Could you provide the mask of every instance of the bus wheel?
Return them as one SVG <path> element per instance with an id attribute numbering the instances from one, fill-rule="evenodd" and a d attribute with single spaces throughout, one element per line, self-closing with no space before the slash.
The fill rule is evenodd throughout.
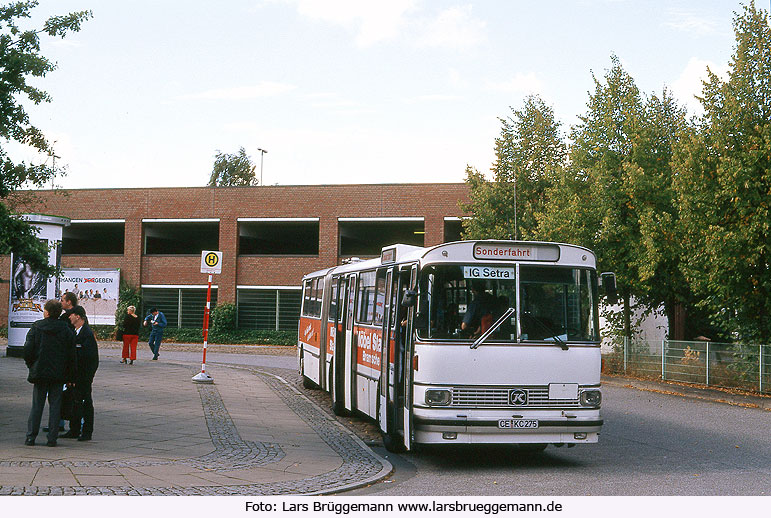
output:
<path id="1" fill-rule="evenodd" d="M 336 383 L 330 383 L 330 393 L 332 401 L 331 409 L 335 415 L 340 416 L 346 416 L 350 414 L 345 408 L 343 399 L 337 397 L 337 393 L 339 389 Z M 333 382 L 334 373 L 330 373 L 330 381 Z"/>
<path id="2" fill-rule="evenodd" d="M 309 378 L 303 375 L 302 378 L 302 384 L 303 388 L 312 390 L 318 388 L 318 385 Z"/>
<path id="3" fill-rule="evenodd" d="M 542 452 L 546 449 L 547 445 L 546 443 L 524 443 L 519 445 L 519 450 L 524 453 L 533 454 Z"/>
<path id="4" fill-rule="evenodd" d="M 343 401 L 336 398 L 335 390 L 332 390 L 332 403 L 331 407 L 333 412 L 336 416 L 346 416 L 350 413 L 345 409 Z"/>
<path id="5" fill-rule="evenodd" d="M 394 453 L 400 453 L 405 451 L 404 444 L 402 438 L 398 434 L 388 433 L 382 433 L 382 438 L 384 446 L 387 451 Z"/>

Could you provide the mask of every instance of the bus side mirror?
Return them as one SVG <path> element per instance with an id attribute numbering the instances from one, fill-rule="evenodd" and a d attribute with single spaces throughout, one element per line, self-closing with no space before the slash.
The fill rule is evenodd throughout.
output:
<path id="1" fill-rule="evenodd" d="M 604 292 L 608 299 L 608 303 L 612 305 L 618 303 L 618 294 L 617 289 L 616 278 L 615 273 L 609 272 L 605 272 L 600 275 L 601 284 L 603 288 Z"/>
<path id="2" fill-rule="evenodd" d="M 405 290 L 401 303 L 401 307 L 412 307 L 416 306 L 417 302 L 417 292 L 414 290 Z"/>

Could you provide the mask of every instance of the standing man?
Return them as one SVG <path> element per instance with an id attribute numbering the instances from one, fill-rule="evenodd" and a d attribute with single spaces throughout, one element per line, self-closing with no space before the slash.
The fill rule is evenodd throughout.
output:
<path id="1" fill-rule="evenodd" d="M 62 315 L 58 318 L 65 322 L 68 326 L 72 327 L 69 317 L 72 312 L 73 308 L 78 305 L 78 300 L 76 294 L 72 292 L 66 292 L 61 295 Z"/>
<path id="2" fill-rule="evenodd" d="M 26 446 L 34 446 L 39 429 L 43 410 L 47 396 L 49 404 L 49 423 L 55 425 L 48 429 L 47 446 L 56 447 L 59 428 L 54 424 L 59 424 L 63 384 L 71 382 L 75 379 L 77 364 L 73 331 L 62 321 L 58 320 L 62 310 L 61 302 L 49 299 L 44 306 L 44 319 L 35 321 L 27 335 L 24 347 L 24 359 L 29 371 L 28 381 L 33 384 L 33 402 L 27 425 Z"/>
<path id="3" fill-rule="evenodd" d="M 167 321 L 163 313 L 153 306 L 150 310 L 150 314 L 145 319 L 143 324 L 144 326 L 151 325 L 151 330 L 149 338 L 149 346 L 154 356 L 151 360 L 157 360 L 159 356 L 159 350 L 163 335 L 164 329 L 167 325 Z"/>
<path id="4" fill-rule="evenodd" d="M 80 441 L 88 441 L 92 438 L 94 423 L 94 411 L 92 395 L 92 387 L 93 379 L 98 368 L 98 347 L 94 335 L 87 322 L 86 312 L 82 306 L 75 306 L 70 315 L 70 320 L 75 329 L 75 345 L 77 353 L 78 370 L 74 386 L 75 391 L 73 417 L 70 421 L 70 430 L 61 437 L 68 438 L 76 438 Z M 83 422 L 81 431 L 81 418 Z"/>
<path id="5" fill-rule="evenodd" d="M 62 312 L 59 318 L 59 320 L 64 322 L 68 327 L 74 331 L 74 328 L 71 323 L 69 317 L 74 307 L 77 306 L 78 300 L 76 294 L 71 292 L 66 292 L 62 294 L 61 299 Z M 59 426 L 59 431 L 62 432 L 65 430 L 64 426 L 65 424 L 64 419 L 60 419 Z M 51 424 L 50 422 L 49 425 L 43 428 L 43 432 L 48 432 Z"/>

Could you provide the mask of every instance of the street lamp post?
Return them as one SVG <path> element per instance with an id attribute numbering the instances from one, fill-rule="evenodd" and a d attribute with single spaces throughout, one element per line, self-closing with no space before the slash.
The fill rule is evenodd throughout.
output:
<path id="1" fill-rule="evenodd" d="M 261 154 L 261 158 L 260 163 L 261 161 L 260 170 L 260 185 L 263 186 L 263 158 L 265 153 L 266 155 L 267 151 L 267 150 L 260 148 L 258 148 L 258 150 Z"/>

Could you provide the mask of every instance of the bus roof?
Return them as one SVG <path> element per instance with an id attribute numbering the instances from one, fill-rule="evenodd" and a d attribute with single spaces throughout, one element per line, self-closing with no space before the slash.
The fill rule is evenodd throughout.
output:
<path id="1" fill-rule="evenodd" d="M 470 240 L 444 243 L 430 247 L 418 247 L 413 245 L 399 244 L 389 245 L 382 248 L 381 257 L 364 260 L 354 259 L 347 263 L 306 274 L 303 279 L 323 276 L 331 272 L 342 273 L 371 269 L 388 264 L 420 263 L 479 261 L 516 261 L 546 264 L 561 264 L 596 268 L 596 259 L 594 253 L 587 248 L 572 244 L 532 241 L 494 240 Z"/>

